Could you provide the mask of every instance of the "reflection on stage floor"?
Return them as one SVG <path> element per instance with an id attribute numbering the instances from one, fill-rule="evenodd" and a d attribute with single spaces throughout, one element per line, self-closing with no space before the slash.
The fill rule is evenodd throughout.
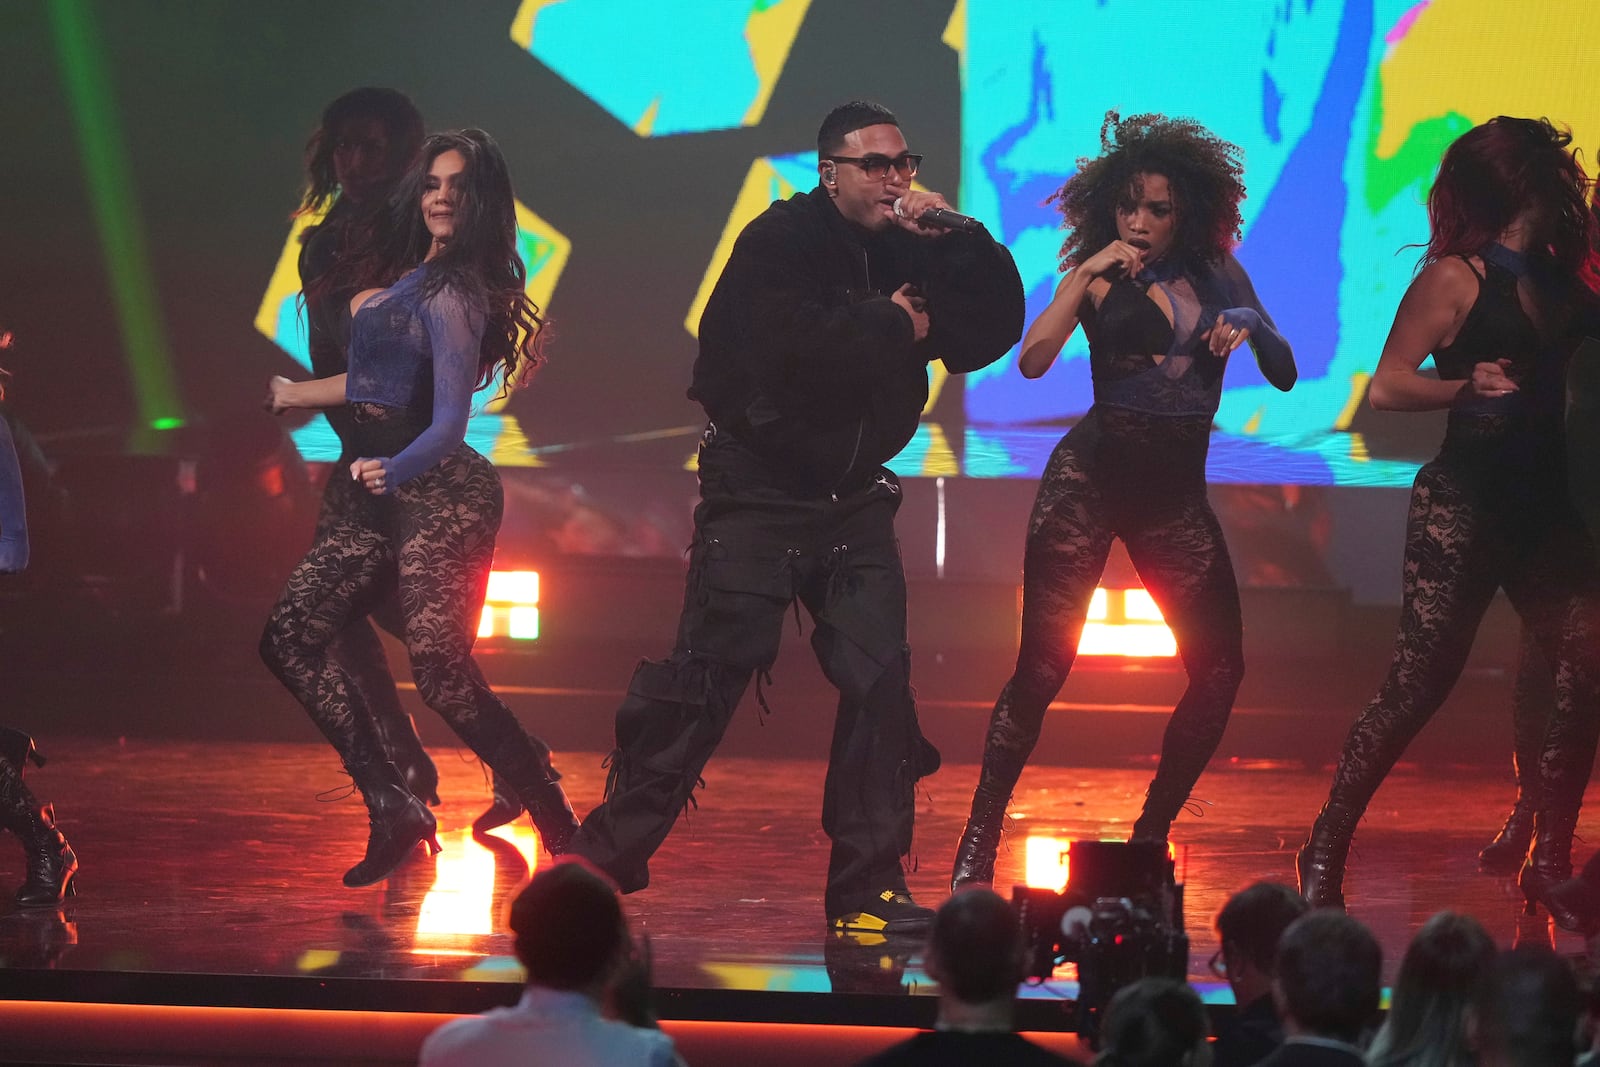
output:
<path id="1" fill-rule="evenodd" d="M 440 750 L 440 855 L 417 855 L 386 882 L 369 889 L 345 890 L 339 876 L 362 853 L 367 821 L 329 749 L 312 744 L 127 742 L 44 737 L 51 763 L 28 777 L 40 799 L 51 802 L 81 861 L 80 894 L 62 910 L 0 913 L 0 995 L 11 998 L 96 999 L 125 1002 L 470 1011 L 514 998 L 520 973 L 499 920 L 507 897 L 546 857 L 525 821 L 477 842 L 466 828 L 490 797 L 483 770 L 456 751 Z M 696 799 L 652 864 L 652 886 L 626 900 L 636 930 L 649 938 L 663 1017 L 915 1024 L 931 1017 L 932 993 L 915 940 L 836 936 L 825 927 L 821 896 L 828 845 L 819 825 L 822 765 L 732 758 L 713 761 Z M 1553 931 L 1544 915 L 1524 917 L 1514 880 L 1477 873 L 1475 859 L 1511 800 L 1511 784 L 1478 769 L 1420 771 L 1403 765 L 1379 793 L 1360 829 L 1346 885 L 1351 912 L 1375 929 L 1393 971 L 1410 935 L 1432 913 L 1446 908 L 1473 913 L 1503 944 L 1538 937 L 1575 956 L 1586 948 L 1578 937 Z M 1328 774 L 1265 763 L 1212 767 L 1173 832 L 1180 881 L 1185 884 L 1191 979 L 1214 1004 L 1229 998 L 1206 965 L 1216 947 L 1210 921 L 1230 893 L 1255 879 L 1293 881 L 1293 855 L 1325 793 Z M 997 883 L 1021 882 L 1026 837 L 1124 838 L 1152 771 L 1144 762 L 1124 769 L 1029 768 L 1015 801 Z M 923 783 L 909 882 L 918 900 L 936 906 L 945 895 L 951 858 L 977 774 L 974 764 L 954 764 Z M 557 754 L 573 804 L 581 813 L 598 801 L 606 779 L 599 753 Z M 1056 980 L 1025 989 L 1030 1028 L 1065 1028 L 1071 983 Z M 20 884 L 20 854 L 13 844 L 0 847 L 0 886 Z"/>

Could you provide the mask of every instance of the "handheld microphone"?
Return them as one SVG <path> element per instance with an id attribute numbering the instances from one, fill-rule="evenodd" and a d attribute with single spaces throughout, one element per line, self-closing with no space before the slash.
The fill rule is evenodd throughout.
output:
<path id="1" fill-rule="evenodd" d="M 922 224 L 949 230 L 957 230 L 970 233 L 986 232 L 984 225 L 977 219 L 948 209 L 935 207 L 925 210 L 916 220 Z M 902 206 L 904 198 L 897 198 L 893 205 L 896 216 L 907 217 Z"/>

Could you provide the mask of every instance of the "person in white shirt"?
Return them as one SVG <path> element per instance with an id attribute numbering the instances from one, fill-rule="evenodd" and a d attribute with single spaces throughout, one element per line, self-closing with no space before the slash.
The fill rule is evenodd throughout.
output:
<path id="1" fill-rule="evenodd" d="M 428 1036 L 420 1052 L 419 1067 L 496 1067 L 500 1065 L 558 1065 L 570 1067 L 684 1067 L 671 1038 L 658 1029 L 636 1026 L 608 1017 L 602 1012 L 615 981 L 627 972 L 632 954 L 632 940 L 614 887 L 584 861 L 569 858 L 537 873 L 511 904 L 509 920 L 518 957 L 526 971 L 527 983 L 519 1004 L 448 1022 Z"/>

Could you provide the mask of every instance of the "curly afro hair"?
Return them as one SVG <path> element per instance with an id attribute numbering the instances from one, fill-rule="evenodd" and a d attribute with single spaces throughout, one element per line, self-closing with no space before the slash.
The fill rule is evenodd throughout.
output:
<path id="1" fill-rule="evenodd" d="M 1139 175 L 1151 173 L 1166 176 L 1173 197 L 1177 223 L 1173 252 L 1185 268 L 1196 269 L 1220 259 L 1239 240 L 1242 221 L 1238 205 L 1247 195 L 1242 180 L 1241 150 L 1190 119 L 1176 119 L 1157 114 L 1140 114 L 1123 119 L 1115 109 L 1106 113 L 1100 133 L 1102 154 L 1095 159 L 1079 158 L 1076 172 L 1047 202 L 1055 202 L 1069 233 L 1060 252 L 1061 271 L 1076 265 L 1117 239 L 1116 210 L 1139 194 Z"/>

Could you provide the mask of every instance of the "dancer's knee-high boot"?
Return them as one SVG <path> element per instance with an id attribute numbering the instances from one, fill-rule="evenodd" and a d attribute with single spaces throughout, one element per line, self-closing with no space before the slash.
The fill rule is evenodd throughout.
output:
<path id="1" fill-rule="evenodd" d="M 17 906 L 26 908 L 58 906 L 66 896 L 76 894 L 74 878 L 78 869 L 77 858 L 54 822 L 52 806 L 40 804 L 23 783 L 20 770 L 4 757 L 0 757 L 0 825 L 17 836 L 23 847 L 27 872 L 25 882 L 16 895 Z"/>
<path id="2" fill-rule="evenodd" d="M 978 785 L 975 791 L 968 820 L 957 849 L 951 880 L 952 892 L 968 884 L 993 885 L 996 860 L 1007 807 L 1022 770 L 1022 762 L 986 753 Z"/>
<path id="3" fill-rule="evenodd" d="M 342 880 L 349 888 L 370 885 L 387 877 L 421 843 L 425 843 L 432 854 L 441 850 L 436 837 L 436 822 L 432 813 L 408 788 L 398 768 L 389 760 L 373 759 L 366 762 L 347 764 L 346 768 L 360 791 L 369 812 L 369 836 L 365 857 L 346 872 Z"/>
<path id="4" fill-rule="evenodd" d="M 1350 804 L 1330 799 L 1320 812 L 1305 843 L 1297 855 L 1296 865 L 1300 894 L 1314 907 L 1344 908 L 1342 881 L 1355 826 L 1361 810 Z"/>

